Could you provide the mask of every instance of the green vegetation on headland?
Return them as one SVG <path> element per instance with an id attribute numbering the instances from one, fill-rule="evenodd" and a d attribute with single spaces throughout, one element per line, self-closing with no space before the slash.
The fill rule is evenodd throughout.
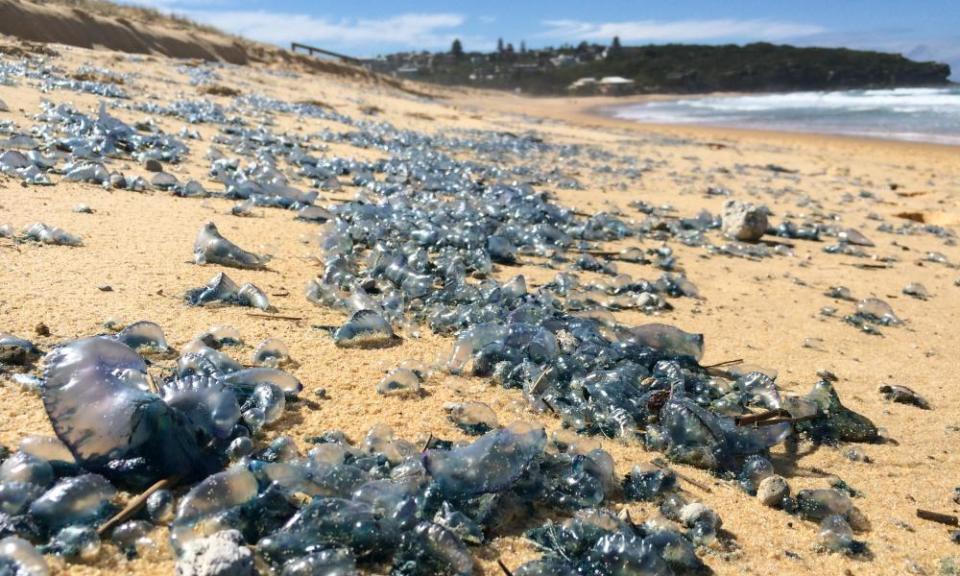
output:
<path id="1" fill-rule="evenodd" d="M 806 48 L 766 43 L 739 45 L 692 45 L 678 44 L 625 47 L 615 38 L 611 45 L 586 44 L 536 50 L 516 49 L 501 42 L 498 50 L 490 53 L 465 52 L 461 43 L 455 41 L 450 51 L 440 53 L 418 52 L 392 54 L 368 62 L 374 70 L 432 83 L 512 90 L 542 95 L 609 93 L 621 94 L 644 93 L 690 93 L 724 91 L 767 91 L 828 90 L 943 85 L 948 83 L 951 68 L 943 63 L 913 61 L 897 54 L 834 48 Z"/>

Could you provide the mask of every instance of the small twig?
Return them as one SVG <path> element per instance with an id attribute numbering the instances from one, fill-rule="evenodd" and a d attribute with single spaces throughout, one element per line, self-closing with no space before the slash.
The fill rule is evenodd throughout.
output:
<path id="1" fill-rule="evenodd" d="M 775 409 L 764 412 L 744 415 L 735 417 L 735 422 L 737 426 L 744 426 L 761 422 L 780 417 L 784 417 L 791 418 L 791 414 L 787 411 L 782 409 Z"/>
<path id="2" fill-rule="evenodd" d="M 511 570 L 504 564 L 502 560 L 498 558 L 497 563 L 500 568 L 505 575 L 506 576 L 513 576 L 513 574 Z"/>
<path id="3" fill-rule="evenodd" d="M 147 379 L 148 385 L 151 391 L 156 394 L 159 394 L 159 389 L 152 375 L 148 371 L 147 375 Z"/>
<path id="4" fill-rule="evenodd" d="M 736 359 L 724 361 L 709 365 L 705 365 L 701 367 L 707 369 L 717 368 L 742 364 L 745 360 L 741 358 L 740 359 Z"/>
<path id="5" fill-rule="evenodd" d="M 950 526 L 960 526 L 960 521 L 956 515 L 945 514 L 917 508 L 916 515 L 918 518 Z"/>
<path id="6" fill-rule="evenodd" d="M 779 246 L 784 246 L 790 248 L 795 248 L 795 245 L 792 243 L 780 240 L 762 239 L 757 242 L 765 245 L 774 247 Z"/>
<path id="7" fill-rule="evenodd" d="M 664 462 L 658 458 L 655 458 L 651 463 L 661 469 L 669 469 L 680 479 L 708 493 L 712 493 L 712 489 L 706 485 L 677 471 L 674 469 L 670 469 Z"/>
<path id="8" fill-rule="evenodd" d="M 265 314 L 253 313 L 247 313 L 246 315 L 250 317 L 281 320 L 296 321 L 302 321 L 305 319 L 301 317 L 278 315 Z"/>
<path id="9" fill-rule="evenodd" d="M 553 371 L 553 367 L 551 366 L 540 373 L 535 381 L 531 387 L 529 394 L 533 396 L 540 394 L 541 390 L 541 386 L 549 374 L 550 375 Z"/>
<path id="10" fill-rule="evenodd" d="M 889 269 L 893 267 L 885 264 L 863 263 L 846 263 L 842 263 L 842 265 L 863 269 Z"/>
<path id="11" fill-rule="evenodd" d="M 160 480 L 149 487 L 141 494 L 129 501 L 125 508 L 97 528 L 97 535 L 102 536 L 116 526 L 122 523 L 134 515 L 146 502 L 150 495 L 160 490 L 173 486 L 179 479 L 174 477 Z"/>
<path id="12" fill-rule="evenodd" d="M 422 447 L 420 451 L 425 452 L 428 448 L 429 450 L 430 445 L 434 438 L 432 432 L 430 432 Z"/>
<path id="13" fill-rule="evenodd" d="M 812 415 L 798 418 L 786 417 L 777 417 L 755 423 L 754 426 L 759 427 L 773 426 L 786 423 L 793 424 L 813 419 L 817 417 L 817 415 Z"/>
<path id="14" fill-rule="evenodd" d="M 556 408 L 552 405 L 550 401 L 545 398 L 540 399 L 546 407 L 551 413 L 555 414 L 559 414 L 559 413 Z"/>
<path id="15" fill-rule="evenodd" d="M 593 256 L 612 258 L 620 255 L 619 251 L 596 250 L 590 249 L 580 251 Z"/>
<path id="16" fill-rule="evenodd" d="M 801 417 L 793 417 L 788 411 L 781 409 L 776 409 L 756 414 L 751 414 L 735 417 L 735 424 L 738 426 L 749 426 L 762 427 L 771 426 L 784 423 L 798 423 L 816 418 L 818 414 L 814 414 Z"/>

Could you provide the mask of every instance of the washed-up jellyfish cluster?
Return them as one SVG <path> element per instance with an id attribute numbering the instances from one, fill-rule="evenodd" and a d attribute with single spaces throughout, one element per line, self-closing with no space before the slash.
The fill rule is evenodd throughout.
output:
<path id="1" fill-rule="evenodd" d="M 623 325 L 610 312 L 626 308 L 659 309 L 665 297 L 698 297 L 697 288 L 682 275 L 668 273 L 655 283 L 636 279 L 618 270 L 612 259 L 590 255 L 596 242 L 627 238 L 636 232 L 613 214 L 582 218 L 558 206 L 528 185 L 481 185 L 457 175 L 446 179 L 432 159 L 420 158 L 405 178 L 431 184 L 414 192 L 389 184 L 396 179 L 388 168 L 384 183 L 369 181 L 361 199 L 330 208 L 319 238 L 325 272 L 307 287 L 307 297 L 315 304 L 339 308 L 351 316 L 334 334 L 336 344 L 387 345 L 397 328 L 412 335 L 422 323 L 438 333 L 456 335 L 452 352 L 441 367 L 450 373 L 487 377 L 505 388 L 518 389 L 534 411 L 555 414 L 570 431 L 636 441 L 675 460 L 739 480 L 744 489 L 766 504 L 817 522 L 826 521 L 823 550 L 865 554 L 865 544 L 845 535 L 865 526 L 844 514 L 853 509 L 837 490 L 823 493 L 833 514 L 813 513 L 808 493 L 790 497 L 787 482 L 775 474 L 769 450 L 800 435 L 820 443 L 879 441 L 879 432 L 870 420 L 844 406 L 830 382 L 818 382 L 807 396 L 786 395 L 765 372 L 709 369 L 700 365 L 705 343 L 702 335 L 663 324 Z M 620 573 L 643 567 L 653 573 L 695 573 L 702 566 L 690 546 L 715 541 L 720 519 L 702 504 L 682 502 L 677 495 L 664 502 L 665 514 L 689 530 L 686 539 L 654 526 L 638 526 L 601 515 L 589 516 L 603 527 L 578 525 L 578 517 L 568 521 L 574 534 L 554 536 L 562 527 L 548 526 L 530 535 L 547 552 L 542 560 L 520 569 L 518 573 Z M 468 434 L 481 434 L 499 424 L 483 403 L 460 403 L 447 406 L 451 422 Z M 532 289 L 522 275 L 499 281 L 494 273 L 522 261 L 560 269 L 553 281 Z M 377 387 L 378 393 L 416 395 L 420 382 L 414 373 L 397 367 Z M 671 482 L 632 477 L 623 491 L 640 499 L 658 499 Z M 599 493 L 580 481 L 577 498 L 600 505 Z M 584 280 L 575 275 L 581 271 L 599 273 L 601 280 Z M 863 312 L 885 315 L 868 302 Z M 706 217 L 700 229 L 717 225 Z M 441 181 L 420 180 L 430 175 Z M 633 259 L 646 262 L 645 253 Z"/>
<path id="2" fill-rule="evenodd" d="M 877 441 L 881 435 L 870 420 L 843 405 L 830 382 L 820 381 L 807 396 L 787 395 L 766 372 L 703 367 L 704 336 L 665 324 L 624 325 L 613 313 L 628 309 L 650 314 L 671 308 L 670 299 L 701 297 L 667 244 L 605 251 L 600 243 L 643 237 L 658 243 L 673 240 L 726 255 L 756 259 L 790 251 L 755 243 L 768 229 L 766 218 L 750 219 L 729 243 L 714 247 L 705 237 L 724 223 L 710 212 L 679 219 L 668 206 L 631 205 L 646 216 L 639 224 L 616 209 L 585 216 L 561 205 L 539 185 L 578 190 L 579 181 L 538 161 L 548 157 L 599 162 L 624 160 L 586 146 L 553 146 L 535 135 L 466 131 L 429 135 L 396 128 L 385 122 L 353 119 L 321 107 L 245 95 L 224 106 L 196 100 L 131 105 L 126 108 L 219 126 L 206 157 L 221 192 L 157 171 L 149 183 L 108 170 L 111 157 L 176 164 L 189 151 L 179 138 L 164 134 L 149 120 L 129 125 L 110 115 L 105 105 L 90 117 L 66 105 L 45 104 L 31 133 L 12 134 L 0 169 L 37 185 L 60 173 L 65 180 L 133 190 L 153 188 L 191 197 L 219 196 L 240 201 L 232 213 L 249 216 L 253 207 L 289 209 L 291 216 L 315 224 L 323 273 L 306 287 L 309 301 L 344 312 L 342 324 L 327 331 L 335 346 L 355 352 L 398 344 L 425 328 L 451 337 L 452 349 L 437 368 L 408 362 L 389 369 L 369 393 L 417 402 L 435 369 L 486 378 L 522 397 L 532 411 L 558 420 L 566 430 L 549 437 L 540 426 L 505 422 L 483 401 L 445 404 L 446 418 L 470 440 L 402 440 L 381 424 L 354 442 L 337 430 L 314 436 L 304 454 L 289 436 L 276 436 L 288 412 L 304 406 L 288 346 L 272 337 L 238 359 L 244 339 L 234 328 L 216 326 L 175 351 L 156 324 L 140 321 L 115 334 L 96 335 L 61 344 L 47 354 L 38 389 L 57 438 L 27 439 L 0 466 L 0 570 L 43 573 L 41 552 L 86 562 L 96 558 L 104 537 L 132 557 L 155 526 L 166 526 L 180 564 L 222 551 L 234 574 L 251 574 L 254 564 L 286 576 L 374 571 L 395 575 L 472 574 L 477 570 L 473 548 L 499 535 L 523 533 L 543 556 L 514 570 L 516 574 L 700 574 L 706 570 L 696 548 L 722 546 L 722 521 L 712 509 L 678 491 L 678 477 L 666 464 L 638 465 L 620 479 L 610 454 L 579 434 L 632 442 L 729 479 L 765 504 L 819 524 L 822 549 L 852 554 L 868 552 L 857 534 L 870 526 L 848 495 L 837 489 L 791 492 L 774 470 L 770 449 L 801 436 L 824 443 Z M 208 222 L 194 241 L 194 263 L 264 270 L 270 258 L 239 247 Z M 271 310 L 264 292 L 221 273 L 183 296 L 193 306 L 238 305 Z M 292 135 L 272 132 L 274 114 L 291 114 L 343 123 L 350 131 Z M 782 225 L 777 234 L 798 238 L 837 237 L 842 254 L 872 245 L 853 230 Z M 100 531 L 118 508 L 118 490 L 140 491 L 160 484 L 137 517 Z M 0 339 L 2 357 L 26 368 L 40 353 L 30 343 L 4 334 Z M 607 509 L 614 501 L 654 502 L 662 516 L 637 523 Z M 865 325 L 900 323 L 885 302 L 860 300 L 855 315 Z M 327 142 L 381 150 L 386 157 L 372 161 L 320 156 Z M 340 191 L 343 184 L 356 187 L 354 198 L 333 206 L 317 206 L 320 191 Z M 539 285 L 506 270 L 519 265 L 549 269 L 553 278 Z M 198 86 L 219 80 L 219 67 L 183 67 Z M 626 272 L 644 264 L 660 277 L 649 281 Z"/>
<path id="3" fill-rule="evenodd" d="M 717 545 L 721 520 L 707 505 L 685 500 L 667 466 L 636 468 L 625 479 L 617 478 L 611 454 L 569 432 L 549 437 L 543 429 L 525 422 L 502 427 L 490 407 L 476 401 L 447 405 L 450 420 L 476 440 L 455 442 L 431 436 L 424 445 L 397 438 L 387 426 L 377 425 L 358 443 L 333 430 L 307 440 L 313 446 L 303 455 L 289 437 L 280 436 L 264 446 L 259 431 L 277 424 L 302 387 L 293 375 L 272 367 L 245 368 L 226 352 L 243 344 L 239 332 L 229 327 L 214 327 L 175 352 L 158 325 L 144 320 L 111 335 L 92 336 L 57 346 L 46 355 L 40 394 L 58 438 L 27 437 L 0 465 L 0 537 L 7 538 L 0 560 L 29 564 L 39 551 L 75 561 L 96 559 L 104 537 L 130 556 L 149 544 L 152 526 L 167 526 L 180 563 L 194 559 L 228 531 L 239 560 L 252 551 L 278 574 L 305 574 L 328 565 L 347 570 L 388 568 L 392 574 L 473 574 L 476 562 L 470 547 L 519 528 L 544 552 L 544 557 L 517 569 L 532 575 L 550 565 L 562 573 L 609 573 L 646 565 L 664 574 L 698 574 L 704 569 L 695 548 Z M 673 389 L 666 398 L 646 398 L 651 416 L 658 411 L 648 405 L 660 402 L 659 431 L 676 459 L 732 470 L 735 457 L 751 453 L 744 465 L 744 477 L 755 483 L 772 473 L 771 464 L 758 462 L 755 456 L 784 435 L 785 423 L 758 429 L 737 428 L 735 417 L 720 417 Z M 842 492 L 830 490 L 799 493 L 796 499 L 784 498 L 781 507 L 811 520 L 827 522 L 841 540 L 824 540 L 830 549 L 861 553 L 863 542 L 845 538 L 844 526 L 861 531 L 867 522 Z M 869 422 L 844 408 L 825 382 L 810 397 L 782 399 L 783 410 L 806 413 L 811 430 L 845 439 L 864 439 Z M 181 489 L 153 492 L 140 516 L 106 530 L 98 530 L 118 509 L 118 489 L 140 490 L 162 479 Z M 612 515 L 604 506 L 623 499 L 659 502 L 665 519 L 640 524 Z M 696 354 L 702 339 L 663 330 L 639 337 L 649 354 L 654 344 Z M 754 372 L 738 383 L 757 403 L 778 401 L 772 381 Z M 271 367 L 291 362 L 286 346 L 274 338 L 255 347 L 253 359 Z M 535 513 L 549 510 L 571 517 L 560 524 L 530 525 Z M 402 369 L 425 378 L 425 369 L 410 364 Z M 7 346 L 31 347 L 9 336 Z"/>
<path id="4" fill-rule="evenodd" d="M 302 455 L 289 437 L 279 436 L 259 450 L 253 441 L 261 426 L 278 422 L 286 399 L 295 399 L 301 387 L 294 377 L 271 368 L 242 369 L 236 361 L 206 343 L 224 350 L 241 344 L 238 332 L 219 326 L 186 345 L 177 358 L 158 325 L 140 321 L 113 335 L 92 336 L 61 345 L 48 353 L 40 392 L 58 438 L 28 437 L 0 465 L 0 565 L 13 567 L 16 574 L 46 574 L 42 552 L 74 561 L 96 560 L 104 537 L 131 557 L 149 543 L 153 526 L 169 526 L 170 541 L 181 562 L 193 561 L 210 549 L 210 538 L 230 542 L 240 563 L 253 550 L 261 562 L 279 574 L 312 574 L 336 568 L 349 575 L 362 568 L 387 569 L 393 574 L 474 574 L 476 562 L 470 548 L 510 529 L 527 527 L 533 510 L 603 514 L 598 508 L 623 492 L 609 453 L 548 435 L 542 428 L 522 422 L 503 427 L 476 406 L 451 406 L 451 412 L 476 426 L 474 441 L 454 442 L 432 437 L 422 447 L 397 437 L 384 425 L 375 426 L 361 441 L 353 443 L 336 430 L 308 439 L 313 448 Z M 118 509 L 118 489 L 140 489 L 159 480 L 183 489 L 153 491 L 139 516 L 106 530 L 100 529 Z M 661 526 L 659 538 L 690 555 L 682 562 L 697 566 L 693 533 Z M 273 339 L 256 347 L 256 358 L 277 360 L 288 358 L 285 345 Z M 252 574 L 252 562 L 244 561 L 225 573 Z M 651 561 L 666 562 L 675 555 L 660 546 Z M 615 562 L 616 551 L 599 550 L 596 562 Z M 163 359 L 175 367 L 153 376 Z M 144 355 L 155 360 L 149 368 Z"/>
<path id="5" fill-rule="evenodd" d="M 42 390 L 44 405 L 57 434 L 84 468 L 127 486 L 143 486 L 164 478 L 199 479 L 225 465 L 225 451 L 235 439 L 248 436 L 280 418 L 286 395 L 295 396 L 303 387 L 294 376 L 275 368 L 245 368 L 237 361 L 197 339 L 184 347 L 168 374 L 151 375 L 141 354 L 171 354 L 159 325 L 141 321 L 112 336 L 94 336 L 59 346 L 47 355 Z"/>
<path id="6" fill-rule="evenodd" d="M 240 344 L 239 334 L 227 327 L 217 328 L 186 345 L 177 358 L 158 325 L 145 321 L 132 324 L 115 334 L 87 337 L 57 346 L 46 355 L 39 391 L 57 438 L 25 436 L 14 454 L 4 452 L 0 472 L 0 537 L 5 537 L 0 563 L 8 561 L 28 575 L 29 554 L 20 554 L 27 541 L 37 544 L 41 551 L 76 559 L 96 557 L 101 535 L 94 530 L 117 510 L 117 489 L 139 490 L 157 481 L 189 485 L 224 469 L 237 454 L 248 454 L 252 436 L 281 419 L 288 399 L 295 399 L 303 386 L 293 375 L 273 367 L 246 368 L 226 354 L 208 346 L 205 341 L 223 346 Z M 0 340 L 7 362 L 22 364 L 40 353 L 28 341 L 6 335 Z M 114 527 L 111 538 L 121 549 L 133 547 L 149 533 L 133 521 Z M 281 341 L 272 340 L 259 345 L 255 354 L 267 367 L 289 358 Z M 150 518 L 161 523 L 173 520 L 172 503 L 162 501 L 167 495 L 154 495 L 148 508 Z M 166 358 L 172 366 L 164 370 L 148 368 L 147 357 L 154 359 L 153 367 Z"/>
<path id="7" fill-rule="evenodd" d="M 481 185 L 458 173 L 457 161 L 426 156 L 388 168 L 385 182 L 368 183 L 367 188 L 381 194 L 331 208 L 334 218 L 323 225 L 319 243 L 325 266 L 323 275 L 309 284 L 306 297 L 317 304 L 336 307 L 353 314 L 333 335 L 337 344 L 388 342 L 395 326 L 411 332 L 410 324 L 425 324 L 437 333 L 456 334 L 456 343 L 444 367 L 448 372 L 490 377 L 504 387 L 519 389 L 535 411 L 558 414 L 565 426 L 577 432 L 640 440 L 677 460 L 717 471 L 737 472 L 745 457 L 765 453 L 796 430 L 793 421 L 758 427 L 737 426 L 737 418 L 761 411 L 783 413 L 817 423 L 817 437 L 840 439 L 844 412 L 828 412 L 818 396 L 784 398 L 773 380 L 761 373 L 729 376 L 699 367 L 704 345 L 702 336 L 660 323 L 626 327 L 609 312 L 667 296 L 696 295 L 696 288 L 681 276 L 669 275 L 654 284 L 608 269 L 597 259 L 592 271 L 614 275 L 614 281 L 591 285 L 567 270 L 558 273 L 555 280 L 532 290 L 522 275 L 501 282 L 492 277 L 497 267 L 508 266 L 522 257 L 554 267 L 578 265 L 584 249 L 599 241 L 615 240 L 634 234 L 623 221 L 606 213 L 582 219 L 529 186 Z M 389 182 L 401 179 L 431 183 L 415 193 Z M 608 305 L 584 297 L 585 293 L 628 296 Z M 404 374 L 405 385 L 395 380 L 380 388 L 415 389 L 416 381 Z"/>
<path id="8" fill-rule="evenodd" d="M 41 185 L 53 183 L 49 175 L 60 175 L 63 181 L 92 183 L 106 187 L 143 191 L 151 186 L 141 177 L 125 177 L 121 172 L 107 168 L 114 158 L 129 158 L 143 163 L 149 160 L 178 163 L 188 151 L 187 147 L 176 138 L 153 129 L 149 124 L 131 126 L 109 114 L 106 104 L 102 103 L 97 114 L 87 115 L 66 104 L 42 102 L 41 113 L 35 116 L 36 126 L 28 133 L 17 133 L 6 140 L 2 146 L 11 148 L 0 154 L 0 171 L 20 177 L 25 183 Z M 160 184 L 172 176 L 161 171 L 153 179 Z"/>

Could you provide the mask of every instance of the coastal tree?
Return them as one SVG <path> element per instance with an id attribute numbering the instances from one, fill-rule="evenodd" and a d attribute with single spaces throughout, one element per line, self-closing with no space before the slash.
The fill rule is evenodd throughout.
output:
<path id="1" fill-rule="evenodd" d="M 607 60 L 617 60 L 622 58 L 624 54 L 624 51 L 620 41 L 619 36 L 615 36 L 607 52 Z"/>
<path id="2" fill-rule="evenodd" d="M 504 51 L 504 42 L 502 38 L 498 38 L 497 47 L 497 52 L 499 53 L 503 53 Z"/>
<path id="3" fill-rule="evenodd" d="M 451 47 L 451 55 L 456 59 L 462 59 L 464 55 L 464 52 L 462 44 L 459 38 L 453 40 Z"/>

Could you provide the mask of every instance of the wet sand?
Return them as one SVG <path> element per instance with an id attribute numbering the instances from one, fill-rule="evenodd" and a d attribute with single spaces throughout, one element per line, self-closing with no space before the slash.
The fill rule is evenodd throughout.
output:
<path id="1" fill-rule="evenodd" d="M 720 514 L 733 546 L 703 556 L 717 575 L 765 574 L 900 575 L 914 562 L 927 574 L 936 574 L 941 557 L 960 554 L 946 527 L 914 518 L 918 506 L 956 515 L 960 509 L 950 498 L 960 479 L 960 458 L 954 448 L 960 439 L 960 364 L 955 355 L 960 339 L 960 270 L 920 260 L 935 250 L 960 263 L 960 250 L 931 235 L 900 236 L 877 232 L 873 214 L 896 226 L 907 222 L 902 213 L 956 230 L 960 227 L 960 155 L 954 147 L 705 128 L 645 126 L 591 113 L 602 101 L 527 98 L 454 89 L 431 101 L 383 87 L 330 76 L 278 77 L 260 66 L 221 71 L 225 83 L 245 94 L 258 93 L 289 101 L 316 99 L 356 118 L 370 105 L 381 109 L 380 119 L 428 133 L 468 129 L 535 132 L 550 142 L 586 144 L 635 159 L 644 172 L 638 181 L 592 170 L 603 161 L 551 159 L 561 171 L 580 180 L 585 190 L 555 190 L 562 203 L 587 212 L 619 208 L 629 219 L 642 220 L 629 201 L 674 205 L 679 216 L 695 216 L 702 208 L 717 214 L 727 197 L 705 195 L 709 186 L 729 189 L 733 198 L 768 204 L 777 223 L 786 214 L 816 213 L 861 230 L 878 245 L 869 252 L 900 259 L 890 270 L 858 269 L 860 259 L 823 253 L 824 244 L 792 240 L 794 254 L 756 261 L 719 256 L 705 257 L 705 250 L 670 242 L 688 278 L 698 286 L 703 300 L 673 299 L 675 310 L 652 317 L 619 311 L 616 318 L 627 323 L 663 322 L 706 335 L 706 364 L 739 358 L 778 371 L 781 388 L 803 394 L 814 384 L 818 368 L 838 374 L 837 388 L 846 405 L 872 419 L 894 441 L 881 445 L 803 446 L 796 467 L 779 457 L 775 463 L 794 489 L 828 486 L 831 473 L 864 493 L 856 502 L 873 524 L 865 538 L 876 558 L 866 561 L 813 552 L 817 526 L 763 506 L 731 484 L 684 465 L 676 469 L 711 488 L 682 483 L 687 497 L 704 501 Z M 266 435 L 289 434 L 305 449 L 304 438 L 338 428 L 357 441 L 375 422 L 389 423 L 398 436 L 416 441 L 430 434 L 454 440 L 465 437 L 444 417 L 443 403 L 467 399 L 490 403 L 502 423 L 525 419 L 558 430 L 558 418 L 530 412 L 519 392 L 497 388 L 484 379 L 433 374 L 423 399 L 382 398 L 374 390 L 383 372 L 409 358 L 431 363 L 450 350 L 452 340 L 428 333 L 386 350 L 343 350 L 315 326 L 341 323 L 342 314 L 312 305 L 302 296 L 306 282 L 321 271 L 313 259 L 318 226 L 293 220 L 292 212 L 257 208 L 255 219 L 229 216 L 232 201 L 175 198 L 164 192 L 137 193 L 72 183 L 23 188 L 18 180 L 0 175 L 0 223 L 20 228 L 39 220 L 82 236 L 79 249 L 0 241 L 0 330 L 31 338 L 44 349 L 76 337 L 101 332 L 105 321 L 155 320 L 177 348 L 210 326 L 228 324 L 239 329 L 247 344 L 239 358 L 247 362 L 255 344 L 270 336 L 285 340 L 299 366 L 292 372 L 305 384 L 304 398 Z M 245 308 L 188 308 L 182 294 L 208 281 L 221 268 L 191 264 L 192 243 L 203 222 L 213 220 L 239 246 L 274 254 L 268 271 L 227 271 L 233 279 L 261 286 L 284 319 L 266 319 Z M 118 53 L 59 47 L 55 63 L 71 71 L 86 61 L 141 75 L 130 90 L 137 98 L 198 95 L 174 62 L 157 56 L 140 63 Z M 52 434 L 39 399 L 7 381 L 0 383 L 0 444 L 13 447 L 24 434 Z M 157 549 L 132 562 L 123 559 L 110 544 L 90 566 L 49 559 L 55 574 L 173 573 L 173 561 L 162 530 L 157 530 Z M 822 295 L 829 285 L 847 285 L 857 297 L 884 297 L 906 324 L 883 329 L 883 337 L 865 335 L 840 320 L 854 305 Z M 41 100 L 72 103 L 84 112 L 94 111 L 100 98 L 61 90 L 44 94 L 23 82 L 17 87 L 0 86 L 0 97 L 11 109 L 0 117 L 28 128 Z M 485 574 L 498 574 L 497 558 L 512 568 L 539 554 L 521 535 L 500 537 L 476 551 Z M 169 169 L 180 179 L 192 176 L 214 191 L 204 154 L 218 128 L 195 124 L 204 140 L 191 142 L 187 162 Z M 633 444 L 597 439 L 615 457 L 619 474 L 658 455 Z M 876 389 L 886 383 L 908 385 L 930 399 L 932 411 L 884 401 Z M 277 115 L 274 130 L 295 133 L 348 129 L 331 122 Z M 549 279 L 555 272 L 531 266 L 497 271 L 501 279 L 523 272 L 533 283 Z M 336 144 L 320 154 L 376 159 L 380 152 Z M 922 282 L 933 296 L 924 302 L 900 294 L 907 282 Z M 657 514 L 652 504 L 619 504 L 637 522 Z M 621 262 L 619 269 L 641 279 L 656 280 L 660 270 Z M 116 161 L 111 167 L 131 176 L 150 174 L 133 162 Z M 157 124 L 172 134 L 185 127 L 181 120 L 156 117 Z M 143 113 L 118 110 L 110 112 L 128 122 L 144 118 Z M 854 446 L 871 461 L 853 461 L 844 454 Z M 818 311 L 826 305 L 838 308 L 838 318 L 824 318 Z M 658 245 L 650 241 L 629 240 L 609 247 Z M 350 198 L 356 190 L 349 186 L 328 198 Z M 50 327 L 48 338 L 33 334 L 39 322 Z M 87 203 L 95 214 L 73 213 L 77 203 Z M 764 168 L 771 163 L 797 172 L 779 173 Z M 318 388 L 326 389 L 328 400 L 315 397 Z"/>

